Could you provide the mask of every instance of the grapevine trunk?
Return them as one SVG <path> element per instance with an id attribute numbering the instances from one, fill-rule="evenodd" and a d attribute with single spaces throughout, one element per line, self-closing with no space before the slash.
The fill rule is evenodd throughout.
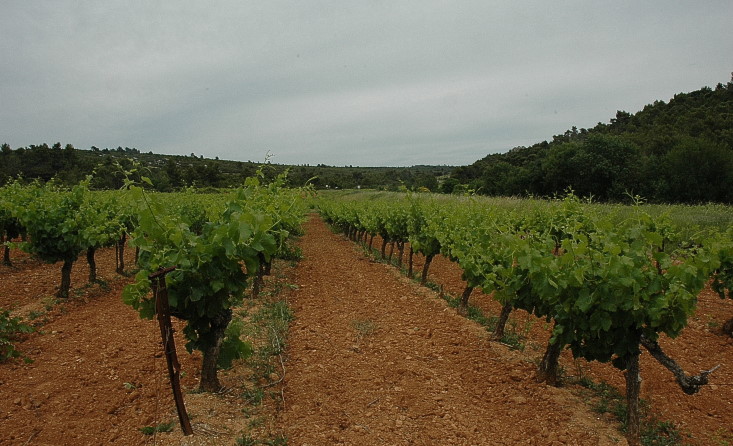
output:
<path id="1" fill-rule="evenodd" d="M 92 283 L 97 281 L 97 271 L 95 257 L 96 249 L 93 247 L 89 247 L 87 250 L 87 260 L 89 267 L 89 271 L 88 282 Z"/>
<path id="2" fill-rule="evenodd" d="M 495 329 L 493 335 L 494 340 L 500 341 L 504 336 L 505 327 L 512 310 L 512 306 L 509 302 L 503 306 L 497 321 Z"/>
<path id="3" fill-rule="evenodd" d="M 116 273 L 122 274 L 124 270 L 124 251 L 126 240 L 126 233 L 123 232 L 117 244 L 117 255 L 118 253 Z"/>
<path id="4" fill-rule="evenodd" d="M 218 373 L 217 363 L 226 328 L 232 318 L 232 311 L 229 309 L 222 312 L 211 320 L 212 338 L 212 342 L 209 346 L 202 349 L 203 356 L 201 374 L 200 390 L 207 392 L 217 392 L 221 390 L 221 385 L 218 378 Z"/>
<path id="5" fill-rule="evenodd" d="M 555 387 L 559 383 L 557 374 L 558 368 L 558 362 L 563 346 L 559 343 L 555 343 L 549 342 L 546 351 L 538 368 L 536 377 L 538 382 L 544 382 Z"/>
<path id="6" fill-rule="evenodd" d="M 474 288 L 473 286 L 466 286 L 462 294 L 460 304 L 463 309 L 467 308 L 469 299 L 472 292 Z"/>
<path id="7" fill-rule="evenodd" d="M 627 362 L 626 379 L 627 415 L 627 439 L 630 446 L 638 446 L 640 443 L 640 426 L 639 403 L 640 386 L 639 371 L 639 352 L 631 355 Z"/>
<path id="8" fill-rule="evenodd" d="M 6 245 L 4 247 L 3 264 L 9 266 L 11 266 L 12 265 L 10 257 L 10 247 Z"/>
<path id="9" fill-rule="evenodd" d="M 258 297 L 261 289 L 264 284 L 264 276 L 266 273 L 266 261 L 264 256 L 262 253 L 258 253 L 258 260 L 259 260 L 256 274 L 253 281 L 252 296 L 254 298 Z"/>
<path id="10" fill-rule="evenodd" d="M 71 282 L 71 275 L 73 264 L 73 260 L 65 260 L 62 266 L 61 273 L 61 283 L 57 295 L 58 298 L 68 298 Z"/>
<path id="11" fill-rule="evenodd" d="M 427 280 L 428 272 L 430 264 L 432 261 L 434 256 L 435 255 L 431 254 L 427 256 L 426 257 L 421 278 L 421 284 L 425 284 Z"/>
<path id="12" fill-rule="evenodd" d="M 733 337 L 733 318 L 727 321 L 723 324 L 722 329 L 723 333 L 727 334 L 728 336 Z"/>
<path id="13" fill-rule="evenodd" d="M 413 246 L 410 246 L 409 251 L 408 272 L 408 276 L 411 280 L 413 277 L 414 255 L 414 251 L 412 247 Z"/>

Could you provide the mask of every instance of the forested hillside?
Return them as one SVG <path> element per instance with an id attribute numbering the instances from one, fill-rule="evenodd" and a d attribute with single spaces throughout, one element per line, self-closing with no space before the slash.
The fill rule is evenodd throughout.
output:
<path id="1" fill-rule="evenodd" d="M 288 185 L 300 186 L 308 182 L 319 188 L 425 189 L 450 193 L 472 190 L 485 195 L 524 195 L 549 196 L 572 188 L 580 196 L 591 196 L 598 200 L 625 201 L 632 195 L 638 195 L 649 201 L 687 203 L 712 202 L 733 203 L 733 82 L 677 95 L 667 102 L 656 101 L 634 114 L 619 110 L 609 123 L 600 123 L 589 129 L 575 127 L 546 141 L 527 147 L 516 147 L 506 153 L 489 155 L 471 165 L 453 168 L 447 166 L 367 167 L 308 165 L 292 166 L 269 164 L 265 172 L 274 177 L 289 167 Z M 119 164 L 129 171 L 136 162 L 160 191 L 178 190 L 187 186 L 210 187 L 233 187 L 254 173 L 260 163 L 207 159 L 202 156 L 161 155 L 126 147 L 83 150 L 59 143 L 50 146 L 46 143 L 13 149 L 4 143 L 0 152 L 0 185 L 17 176 L 47 181 L 53 178 L 64 184 L 74 184 L 93 172 L 92 188 L 119 189 L 123 180 Z"/>
<path id="2" fill-rule="evenodd" d="M 471 165 L 457 168 L 443 186 L 444 192 L 452 192 L 457 185 L 464 185 L 458 190 L 473 189 L 485 195 L 552 195 L 571 186 L 578 194 L 602 200 L 625 200 L 631 193 L 656 202 L 733 202 L 733 81 L 725 85 L 719 84 L 713 89 L 706 87 L 693 92 L 676 94 L 669 102 L 656 101 L 634 114 L 619 110 L 609 124 L 600 123 L 591 129 L 571 129 L 546 141 L 527 147 L 517 147 L 506 153 L 489 155 Z"/>
<path id="3" fill-rule="evenodd" d="M 189 156 L 157 154 L 127 147 L 114 149 L 93 147 L 89 150 L 78 149 L 70 144 L 63 145 L 58 142 L 50 146 L 46 143 L 13 149 L 7 144 L 3 144 L 0 153 L 0 186 L 13 178 L 20 176 L 26 180 L 38 180 L 45 182 L 55 178 L 58 182 L 68 185 L 76 184 L 87 175 L 93 174 L 92 187 L 98 189 L 119 189 L 123 183 L 123 169 L 129 171 L 138 163 L 137 173 L 149 176 L 158 191 L 172 191 L 191 186 L 202 187 L 239 187 L 245 178 L 254 174 L 261 163 L 209 159 L 193 153 Z M 297 187 L 309 183 L 320 189 L 367 188 L 395 190 L 402 188 L 414 189 L 425 188 L 434 191 L 438 189 L 438 178 L 449 174 L 453 168 L 446 166 L 379 167 L 328 166 L 321 164 L 292 166 L 267 163 L 263 172 L 271 179 L 290 168 L 287 185 Z"/>

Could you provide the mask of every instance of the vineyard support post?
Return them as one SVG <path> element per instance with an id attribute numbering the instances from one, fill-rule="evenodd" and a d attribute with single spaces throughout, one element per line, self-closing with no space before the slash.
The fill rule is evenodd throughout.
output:
<path id="1" fill-rule="evenodd" d="M 180 423 L 183 432 L 186 436 L 194 434 L 193 433 L 188 415 L 186 411 L 180 384 L 180 363 L 178 362 L 173 334 L 174 332 L 171 322 L 167 291 L 165 283 L 165 275 L 169 272 L 173 271 L 176 267 L 170 267 L 158 271 L 150 275 L 149 278 L 152 282 L 152 286 L 156 302 L 156 312 L 160 327 L 164 350 L 175 403 Z"/>

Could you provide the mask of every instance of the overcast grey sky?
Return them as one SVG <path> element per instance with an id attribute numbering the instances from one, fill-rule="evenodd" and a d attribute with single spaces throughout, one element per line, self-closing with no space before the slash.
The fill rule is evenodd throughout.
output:
<path id="1" fill-rule="evenodd" d="M 269 150 L 277 163 L 382 166 L 426 164 L 468 164 L 486 155 L 542 141 L 573 127 L 590 127 L 613 118 L 617 109 L 635 112 L 655 100 L 729 81 L 733 70 L 733 0 L 576 1 L 179 1 L 26 1 L 0 0 L 0 141 L 15 147 L 59 141 L 79 148 L 127 146 L 165 154 L 194 154 L 224 159 L 262 161 Z"/>

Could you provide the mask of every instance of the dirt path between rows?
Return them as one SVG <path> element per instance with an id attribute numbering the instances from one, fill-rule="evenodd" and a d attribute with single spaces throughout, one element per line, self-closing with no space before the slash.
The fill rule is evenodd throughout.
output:
<path id="1" fill-rule="evenodd" d="M 710 383 L 694 395 L 684 394 L 671 373 L 643 350 L 641 355 L 642 397 L 649 406 L 651 414 L 660 421 L 672 423 L 680 432 L 683 444 L 707 446 L 733 444 L 733 349 L 733 338 L 722 332 L 721 326 L 733 316 L 733 299 L 722 299 L 708 287 L 699 294 L 696 311 L 679 337 L 671 339 L 663 334 L 658 341 L 667 354 L 678 362 L 688 374 L 695 374 L 717 365 L 722 366 L 710 376 Z M 560 365 L 569 381 L 588 378 L 597 383 L 606 382 L 622 393 L 626 392 L 624 374 L 609 363 L 591 362 L 580 359 L 574 360 L 568 349 L 561 356 Z M 523 338 L 525 356 L 541 360 L 550 334 L 550 324 L 521 310 L 515 310 L 509 318 L 508 331 L 513 332 Z M 451 296 L 460 296 L 466 285 L 458 265 L 441 256 L 436 256 L 430 268 L 429 281 L 435 283 Z M 482 310 L 485 315 L 498 315 L 502 306 L 490 296 L 476 288 L 471 295 L 470 304 Z M 415 255 L 415 266 L 418 271 L 423 267 L 423 256 Z"/>
<path id="2" fill-rule="evenodd" d="M 330 231 L 320 219 L 312 218 L 306 225 L 306 235 L 301 242 L 304 258 L 296 271 L 295 283 L 300 287 L 291 297 L 296 319 L 290 330 L 285 394 L 285 408 L 280 421 L 291 445 L 566 445 L 618 445 L 626 442 L 614 427 L 601 420 L 568 391 L 534 383 L 533 377 L 535 366 L 521 355 L 500 344 L 489 341 L 487 332 L 476 324 L 458 315 L 434 294 L 402 277 L 392 268 L 366 259 L 353 244 Z"/>
<path id="3" fill-rule="evenodd" d="M 37 319 L 46 321 L 39 331 L 31 335 L 17 347 L 32 363 L 14 361 L 0 365 L 0 445 L 96 445 L 109 443 L 131 445 L 145 444 L 151 438 L 142 435 L 139 428 L 170 419 L 170 401 L 165 364 L 161 354 L 159 329 L 154 321 L 141 320 L 136 311 L 121 302 L 121 290 L 130 279 L 115 274 L 114 249 L 105 249 L 98 254 L 99 277 L 107 282 L 107 286 L 85 284 L 88 270 L 85 262 L 79 261 L 74 265 L 71 299 L 59 304 L 52 296 L 60 279 L 59 266 L 35 262 L 18 262 L 12 267 L 3 267 L 0 271 L 0 289 L 2 305 L 26 316 L 28 310 L 43 313 Z M 180 359 L 190 376 L 185 382 L 190 388 L 195 384 L 191 371 L 196 369 L 191 355 L 183 354 Z M 184 340 L 179 334 L 177 341 L 181 351 Z M 134 265 L 129 260 L 126 267 L 130 268 Z"/>
<path id="4" fill-rule="evenodd" d="M 16 445 L 181 444 L 232 445 L 253 427 L 286 433 L 289 445 L 519 445 L 615 445 L 627 443 L 608 418 L 598 415 L 568 389 L 558 389 L 535 383 L 532 375 L 547 334 L 538 323 L 524 322 L 531 329 L 524 354 L 490 341 L 487 331 L 453 311 L 433 292 L 401 276 L 394 267 L 368 260 L 358 246 L 331 232 L 318 217 L 311 218 L 299 243 L 305 257 L 285 281 L 299 285 L 286 295 L 297 314 L 290 331 L 283 406 L 276 426 L 265 420 L 266 409 L 247 408 L 241 394 L 252 374 L 244 363 L 222 374 L 222 383 L 233 391 L 220 395 L 195 393 L 201 356 L 185 354 L 180 323 L 177 341 L 184 372 L 185 397 L 197 435 L 185 441 L 178 430 L 155 438 L 142 435 L 139 428 L 175 420 L 156 323 L 141 320 L 135 311 L 121 302 L 120 292 L 129 279 L 114 274 L 114 250 L 99 253 L 100 276 L 109 286 L 85 286 L 86 265 L 82 260 L 75 265 L 71 300 L 57 305 L 51 296 L 59 282 L 59 265 L 46 265 L 17 254 L 15 267 L 0 267 L 0 305 L 20 314 L 37 313 L 44 322 L 40 332 L 29 335 L 18 347 L 33 363 L 13 361 L 0 364 L 0 445 Z M 703 298 L 701 309 L 681 338 L 667 344 L 676 356 L 696 358 L 684 366 L 693 372 L 699 365 L 725 364 L 715 377 L 717 383 L 694 397 L 682 395 L 666 373 L 656 380 L 645 374 L 649 400 L 671 411 L 662 413 L 694 433 L 695 444 L 726 444 L 730 432 L 729 339 L 715 337 L 709 328 L 731 313 L 730 302 Z M 455 295 L 463 286 L 455 266 L 436 262 L 430 277 Z M 608 375 L 595 365 L 587 372 L 616 384 L 622 374 Z M 486 296 L 476 292 L 471 301 L 493 305 Z M 266 389 L 280 395 L 279 387 Z"/>

